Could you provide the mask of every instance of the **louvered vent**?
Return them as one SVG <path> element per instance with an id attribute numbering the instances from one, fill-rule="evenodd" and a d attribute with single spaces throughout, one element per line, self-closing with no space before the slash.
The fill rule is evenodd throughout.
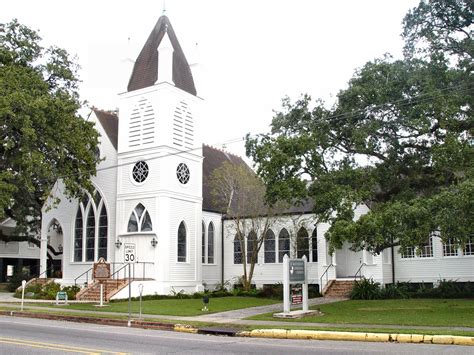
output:
<path id="1" fill-rule="evenodd" d="M 131 113 L 129 125 L 129 147 L 137 147 L 143 145 L 148 145 L 154 143 L 155 131 L 155 117 L 153 108 L 150 102 L 146 98 L 141 98 L 138 102 L 133 109 Z"/>
<path id="2" fill-rule="evenodd" d="M 173 145 L 181 148 L 188 149 L 192 149 L 194 141 L 194 130 L 192 114 L 191 113 L 186 102 L 185 101 L 181 101 L 176 108 L 174 113 L 173 122 Z"/>

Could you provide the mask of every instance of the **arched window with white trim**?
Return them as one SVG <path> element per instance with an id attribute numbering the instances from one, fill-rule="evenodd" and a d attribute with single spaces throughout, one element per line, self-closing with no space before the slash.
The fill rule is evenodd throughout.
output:
<path id="1" fill-rule="evenodd" d="M 247 239 L 247 263 L 250 264 L 252 263 L 252 259 L 254 259 L 256 263 L 258 258 L 257 243 L 257 236 L 255 232 L 256 231 L 251 231 L 248 236 Z"/>
<path id="2" fill-rule="evenodd" d="M 104 200 L 99 192 L 95 190 L 91 197 L 86 191 L 83 197 L 79 202 L 76 214 L 74 227 L 73 258 L 73 262 L 92 262 L 101 257 L 107 260 L 108 236 L 108 222 L 107 209 Z"/>
<path id="3" fill-rule="evenodd" d="M 213 264 L 214 262 L 214 226 L 212 222 L 211 221 L 208 228 L 207 243 L 207 249 L 208 253 L 207 254 L 208 258 L 208 262 L 209 264 Z"/>
<path id="4" fill-rule="evenodd" d="M 202 263 L 204 264 L 206 261 L 206 248 L 205 231 L 205 224 L 203 220 L 202 222 Z"/>
<path id="5" fill-rule="evenodd" d="M 242 264 L 243 260 L 242 259 L 242 246 L 240 238 L 239 238 L 237 234 L 234 239 L 233 245 L 234 247 L 234 264 Z"/>
<path id="6" fill-rule="evenodd" d="M 184 222 L 185 221 L 182 221 L 179 226 L 178 230 L 177 241 L 177 261 L 180 262 L 186 262 L 187 260 L 187 241 L 186 228 Z"/>
<path id="7" fill-rule="evenodd" d="M 309 236 L 307 230 L 303 227 L 302 227 L 298 230 L 297 235 L 297 258 L 301 258 L 306 255 L 306 260 L 309 261 Z"/>
<path id="8" fill-rule="evenodd" d="M 150 232 L 153 230 L 152 223 L 150 215 L 146 209 L 143 204 L 139 203 L 132 212 L 129 219 L 127 228 L 127 232 L 131 233 L 136 232 Z"/>
<path id="9" fill-rule="evenodd" d="M 284 227 L 280 232 L 278 238 L 278 244 L 279 256 L 278 260 L 280 263 L 283 262 L 283 258 L 286 253 L 290 258 L 290 237 L 288 232 Z"/>
<path id="10" fill-rule="evenodd" d="M 317 232 L 317 228 L 316 226 L 312 233 L 311 239 L 312 251 L 312 262 L 318 262 L 318 249 Z"/>
<path id="11" fill-rule="evenodd" d="M 267 230 L 265 239 L 264 244 L 264 262 L 267 263 L 275 263 L 276 259 L 275 256 L 276 248 L 275 250 L 276 244 L 275 235 L 273 231 L 271 229 Z"/>

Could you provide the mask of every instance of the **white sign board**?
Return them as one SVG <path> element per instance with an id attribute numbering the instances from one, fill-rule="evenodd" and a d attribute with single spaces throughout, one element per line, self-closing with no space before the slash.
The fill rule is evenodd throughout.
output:
<path id="1" fill-rule="evenodd" d="M 128 263 L 131 263 L 136 261 L 136 247 L 135 243 L 124 243 L 124 261 Z"/>

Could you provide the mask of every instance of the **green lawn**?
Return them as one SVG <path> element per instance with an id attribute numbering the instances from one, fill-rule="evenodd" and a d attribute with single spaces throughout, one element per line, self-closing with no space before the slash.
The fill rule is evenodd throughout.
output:
<path id="1" fill-rule="evenodd" d="M 209 312 L 202 312 L 203 303 L 201 299 L 174 299 L 148 300 L 142 302 L 142 314 L 161 315 L 192 316 L 209 313 L 213 313 L 245 308 L 274 304 L 282 301 L 249 297 L 222 297 L 220 298 L 210 298 L 208 306 Z M 65 307 L 69 309 L 75 309 L 93 311 L 124 312 L 128 312 L 128 301 L 121 301 L 108 303 L 108 307 L 99 308 L 92 304 L 71 304 Z M 132 313 L 139 313 L 139 301 L 132 301 Z M 36 305 L 47 306 L 51 307 L 51 305 L 43 304 L 34 304 Z"/>
<path id="2" fill-rule="evenodd" d="M 460 299 L 456 300 L 434 299 L 410 299 L 408 300 L 381 300 L 361 301 L 357 300 L 345 301 L 317 306 L 324 315 L 322 316 L 314 316 L 288 320 L 290 322 L 303 322 L 349 324 L 378 324 L 415 326 L 455 326 L 474 327 L 474 300 Z M 264 314 L 248 318 L 255 320 L 275 320 L 271 314 Z"/>

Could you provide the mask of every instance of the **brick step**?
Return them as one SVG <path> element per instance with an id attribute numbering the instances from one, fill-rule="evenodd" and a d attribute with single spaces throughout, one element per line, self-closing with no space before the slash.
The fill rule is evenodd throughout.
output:
<path id="1" fill-rule="evenodd" d="M 354 285 L 354 281 L 342 280 L 341 281 L 337 280 L 333 280 L 329 285 L 324 294 L 324 296 L 332 296 L 345 297 L 349 296 L 352 290 Z"/>
<path id="2" fill-rule="evenodd" d="M 119 280 L 109 279 L 102 282 L 103 286 L 104 298 L 107 302 L 114 295 L 128 284 L 128 280 L 123 280 L 125 279 Z M 77 300 L 96 301 L 100 301 L 100 282 L 96 281 L 95 282 L 79 292 L 76 296 Z"/>

